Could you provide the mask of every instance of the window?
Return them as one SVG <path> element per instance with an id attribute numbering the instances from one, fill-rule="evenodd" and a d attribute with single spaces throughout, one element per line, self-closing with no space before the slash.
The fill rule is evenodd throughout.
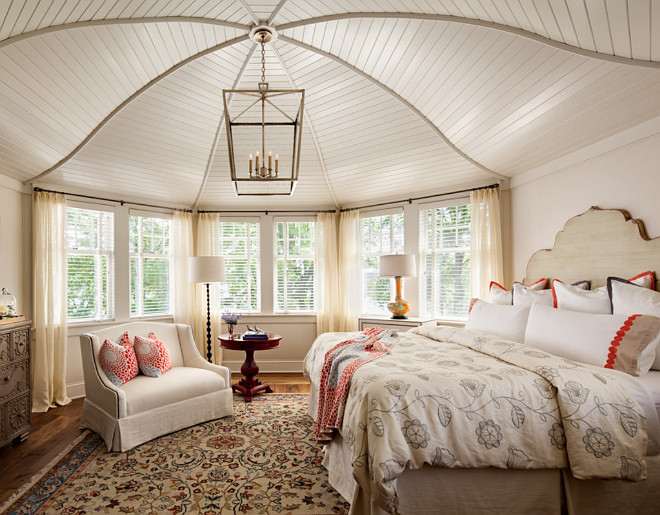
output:
<path id="1" fill-rule="evenodd" d="M 112 212 L 72 207 L 67 207 L 67 218 L 66 231 L 68 280 L 67 293 L 68 299 L 67 309 L 69 321 L 111 319 L 114 315 L 114 220 Z"/>
<path id="2" fill-rule="evenodd" d="M 404 247 L 404 217 L 402 212 L 362 218 L 361 223 L 360 237 L 362 268 L 361 278 L 362 288 L 362 314 L 380 314 L 387 313 L 387 303 L 393 299 L 393 281 L 389 278 L 379 278 L 379 256 L 390 254 L 403 253 Z"/>
<path id="3" fill-rule="evenodd" d="M 314 312 L 315 306 L 315 221 L 275 221 L 275 312 Z"/>
<path id="4" fill-rule="evenodd" d="M 223 285 L 216 285 L 220 300 L 220 309 L 227 310 L 247 313 L 260 311 L 260 226 L 259 221 L 242 222 L 233 222 L 228 221 L 219 223 L 219 254 L 225 257 L 226 281 Z"/>
<path id="5" fill-rule="evenodd" d="M 129 220 L 130 284 L 130 316 L 136 316 L 172 314 L 172 272 L 173 262 L 171 240 L 171 219 L 156 217 L 131 215 Z"/>
<path id="6" fill-rule="evenodd" d="M 470 235 L 471 219 L 470 204 L 465 205 L 447 205 L 424 210 L 420 212 L 420 224 L 422 256 L 425 276 L 419 287 L 424 289 L 426 314 L 438 318 L 462 320 L 467 318 L 470 296 Z"/>

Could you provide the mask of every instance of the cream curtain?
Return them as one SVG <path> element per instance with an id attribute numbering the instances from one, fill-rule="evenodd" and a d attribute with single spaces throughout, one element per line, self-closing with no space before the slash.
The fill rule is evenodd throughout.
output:
<path id="1" fill-rule="evenodd" d="M 319 276 L 320 290 L 317 297 L 317 334 L 339 330 L 340 322 L 339 299 L 338 255 L 337 238 L 337 217 L 335 213 L 317 213 L 317 246 L 316 253 Z"/>
<path id="2" fill-rule="evenodd" d="M 198 218 L 196 256 L 208 256 L 217 255 L 218 243 L 218 225 L 220 221 L 220 215 L 216 213 L 201 213 Z M 206 358 L 207 354 L 207 307 L 206 284 L 196 282 L 195 286 L 193 324 L 195 339 L 202 355 Z M 218 310 L 213 310 L 215 285 L 211 284 L 211 322 L 212 362 L 218 364 L 222 363 L 222 350 L 216 337 L 222 333 L 220 314 Z"/>
<path id="3" fill-rule="evenodd" d="M 39 192 L 34 195 L 33 212 L 33 308 L 34 338 L 32 349 L 32 410 L 36 412 L 45 412 L 51 407 L 68 404 L 71 400 L 66 390 L 67 332 L 67 263 L 65 231 L 66 227 L 66 205 L 64 195 L 43 192 Z"/>
<path id="4" fill-rule="evenodd" d="M 357 318 L 359 307 L 360 262 L 359 247 L 359 210 L 349 210 L 341 213 L 339 222 L 338 275 L 338 294 L 339 300 L 337 310 L 337 316 L 336 331 L 354 331 L 358 329 Z"/>
<path id="5" fill-rule="evenodd" d="M 173 223 L 172 230 L 174 270 L 173 274 L 174 298 L 174 322 L 183 324 L 192 325 L 194 320 L 193 316 L 195 285 L 189 281 L 189 257 L 193 255 L 193 241 L 192 214 L 187 212 L 175 211 L 173 215 Z"/>
<path id="6" fill-rule="evenodd" d="M 476 298 L 488 298 L 488 292 L 490 281 L 496 281 L 502 284 L 503 276 L 503 258 L 501 228 L 501 213 L 499 188 L 490 188 L 471 191 L 471 215 L 472 219 L 471 232 L 471 297 Z"/>

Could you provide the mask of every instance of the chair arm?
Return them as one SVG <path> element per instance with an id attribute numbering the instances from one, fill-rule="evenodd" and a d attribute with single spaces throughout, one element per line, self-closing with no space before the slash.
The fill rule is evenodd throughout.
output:
<path id="1" fill-rule="evenodd" d="M 101 368 L 98 359 L 94 344 L 97 336 L 87 333 L 80 336 L 80 343 L 85 385 L 85 393 L 86 399 L 88 399 L 100 408 L 116 419 L 126 416 L 127 411 L 126 404 L 125 392 L 113 385 Z"/>
<path id="2" fill-rule="evenodd" d="M 224 378 L 227 388 L 231 387 L 230 371 L 227 367 L 210 363 L 203 358 L 195 342 L 193 335 L 191 326 L 183 324 L 177 324 L 180 345 L 185 366 L 190 367 L 194 367 L 212 371 Z"/>

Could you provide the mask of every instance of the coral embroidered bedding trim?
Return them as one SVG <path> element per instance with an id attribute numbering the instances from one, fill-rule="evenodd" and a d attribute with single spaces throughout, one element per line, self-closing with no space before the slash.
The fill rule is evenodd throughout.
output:
<path id="1" fill-rule="evenodd" d="M 380 506 L 392 513 L 398 513 L 396 481 L 406 468 L 417 469 L 425 464 L 451 468 L 565 468 L 569 465 L 575 478 L 618 478 L 637 482 L 646 476 L 646 465 L 643 459 L 647 444 L 646 421 L 642 410 L 617 379 L 617 372 L 556 357 L 525 345 L 461 329 L 442 327 L 421 327 L 402 334 L 388 354 L 359 368 L 354 372 L 346 404 L 342 435 L 351 447 L 353 472 L 362 489 Z M 321 336 L 307 357 L 305 368 L 314 382 L 320 376 L 319 357 L 346 335 Z"/>

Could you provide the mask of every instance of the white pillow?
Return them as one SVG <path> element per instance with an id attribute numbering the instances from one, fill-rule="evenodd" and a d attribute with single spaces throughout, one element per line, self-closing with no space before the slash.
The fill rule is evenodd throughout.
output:
<path id="1" fill-rule="evenodd" d="M 535 290 L 527 287 L 520 283 L 514 283 L 512 288 L 513 298 L 513 305 L 525 306 L 529 306 L 533 303 L 538 302 L 544 305 L 554 306 L 554 299 L 551 289 Z"/>
<path id="2" fill-rule="evenodd" d="M 609 293 L 606 286 L 599 287 L 593 290 L 586 290 L 576 287 L 582 283 L 575 283 L 572 285 L 567 285 L 558 280 L 552 280 L 552 288 L 554 300 L 554 306 L 560 309 L 592 313 L 611 314 L 612 310 Z M 629 279 L 630 282 L 646 288 L 654 287 L 654 277 L 652 272 L 648 271 Z"/>
<path id="3" fill-rule="evenodd" d="M 610 294 L 613 312 L 616 315 L 621 315 L 630 316 L 635 314 L 650 315 L 660 317 L 660 293 L 650 289 L 638 286 L 630 282 L 617 278 L 608 278 L 608 290 Z M 655 370 L 660 370 L 660 354 L 656 354 L 655 360 L 651 368 Z"/>
<path id="4" fill-rule="evenodd" d="M 660 339 L 660 318 L 649 316 L 635 316 L 595 314 L 555 309 L 535 303 L 531 307 L 525 334 L 525 343 L 560 357 L 580 362 L 623 371 L 636 376 L 646 374 L 654 361 L 657 346 Z"/>
<path id="5" fill-rule="evenodd" d="M 609 297 L 606 286 L 592 290 L 585 290 L 577 286 L 565 284 L 558 280 L 552 280 L 552 293 L 554 300 L 554 306 L 559 309 L 590 313 L 607 314 L 611 314 L 611 309 Z"/>
<path id="6" fill-rule="evenodd" d="M 480 300 L 476 300 L 472 306 L 465 328 L 472 331 L 482 332 L 486 333 L 517 342 L 523 342 L 529 311 L 529 306 L 497 305 Z"/>
<path id="7" fill-rule="evenodd" d="M 493 304 L 502 305 L 509 305 L 513 304 L 513 290 L 506 290 L 502 285 L 492 280 L 489 287 L 489 302 Z M 514 286 L 518 284 L 525 289 L 534 291 L 543 290 L 545 287 L 547 282 L 545 278 L 542 278 L 528 286 L 526 286 L 521 283 L 514 283 Z"/>

